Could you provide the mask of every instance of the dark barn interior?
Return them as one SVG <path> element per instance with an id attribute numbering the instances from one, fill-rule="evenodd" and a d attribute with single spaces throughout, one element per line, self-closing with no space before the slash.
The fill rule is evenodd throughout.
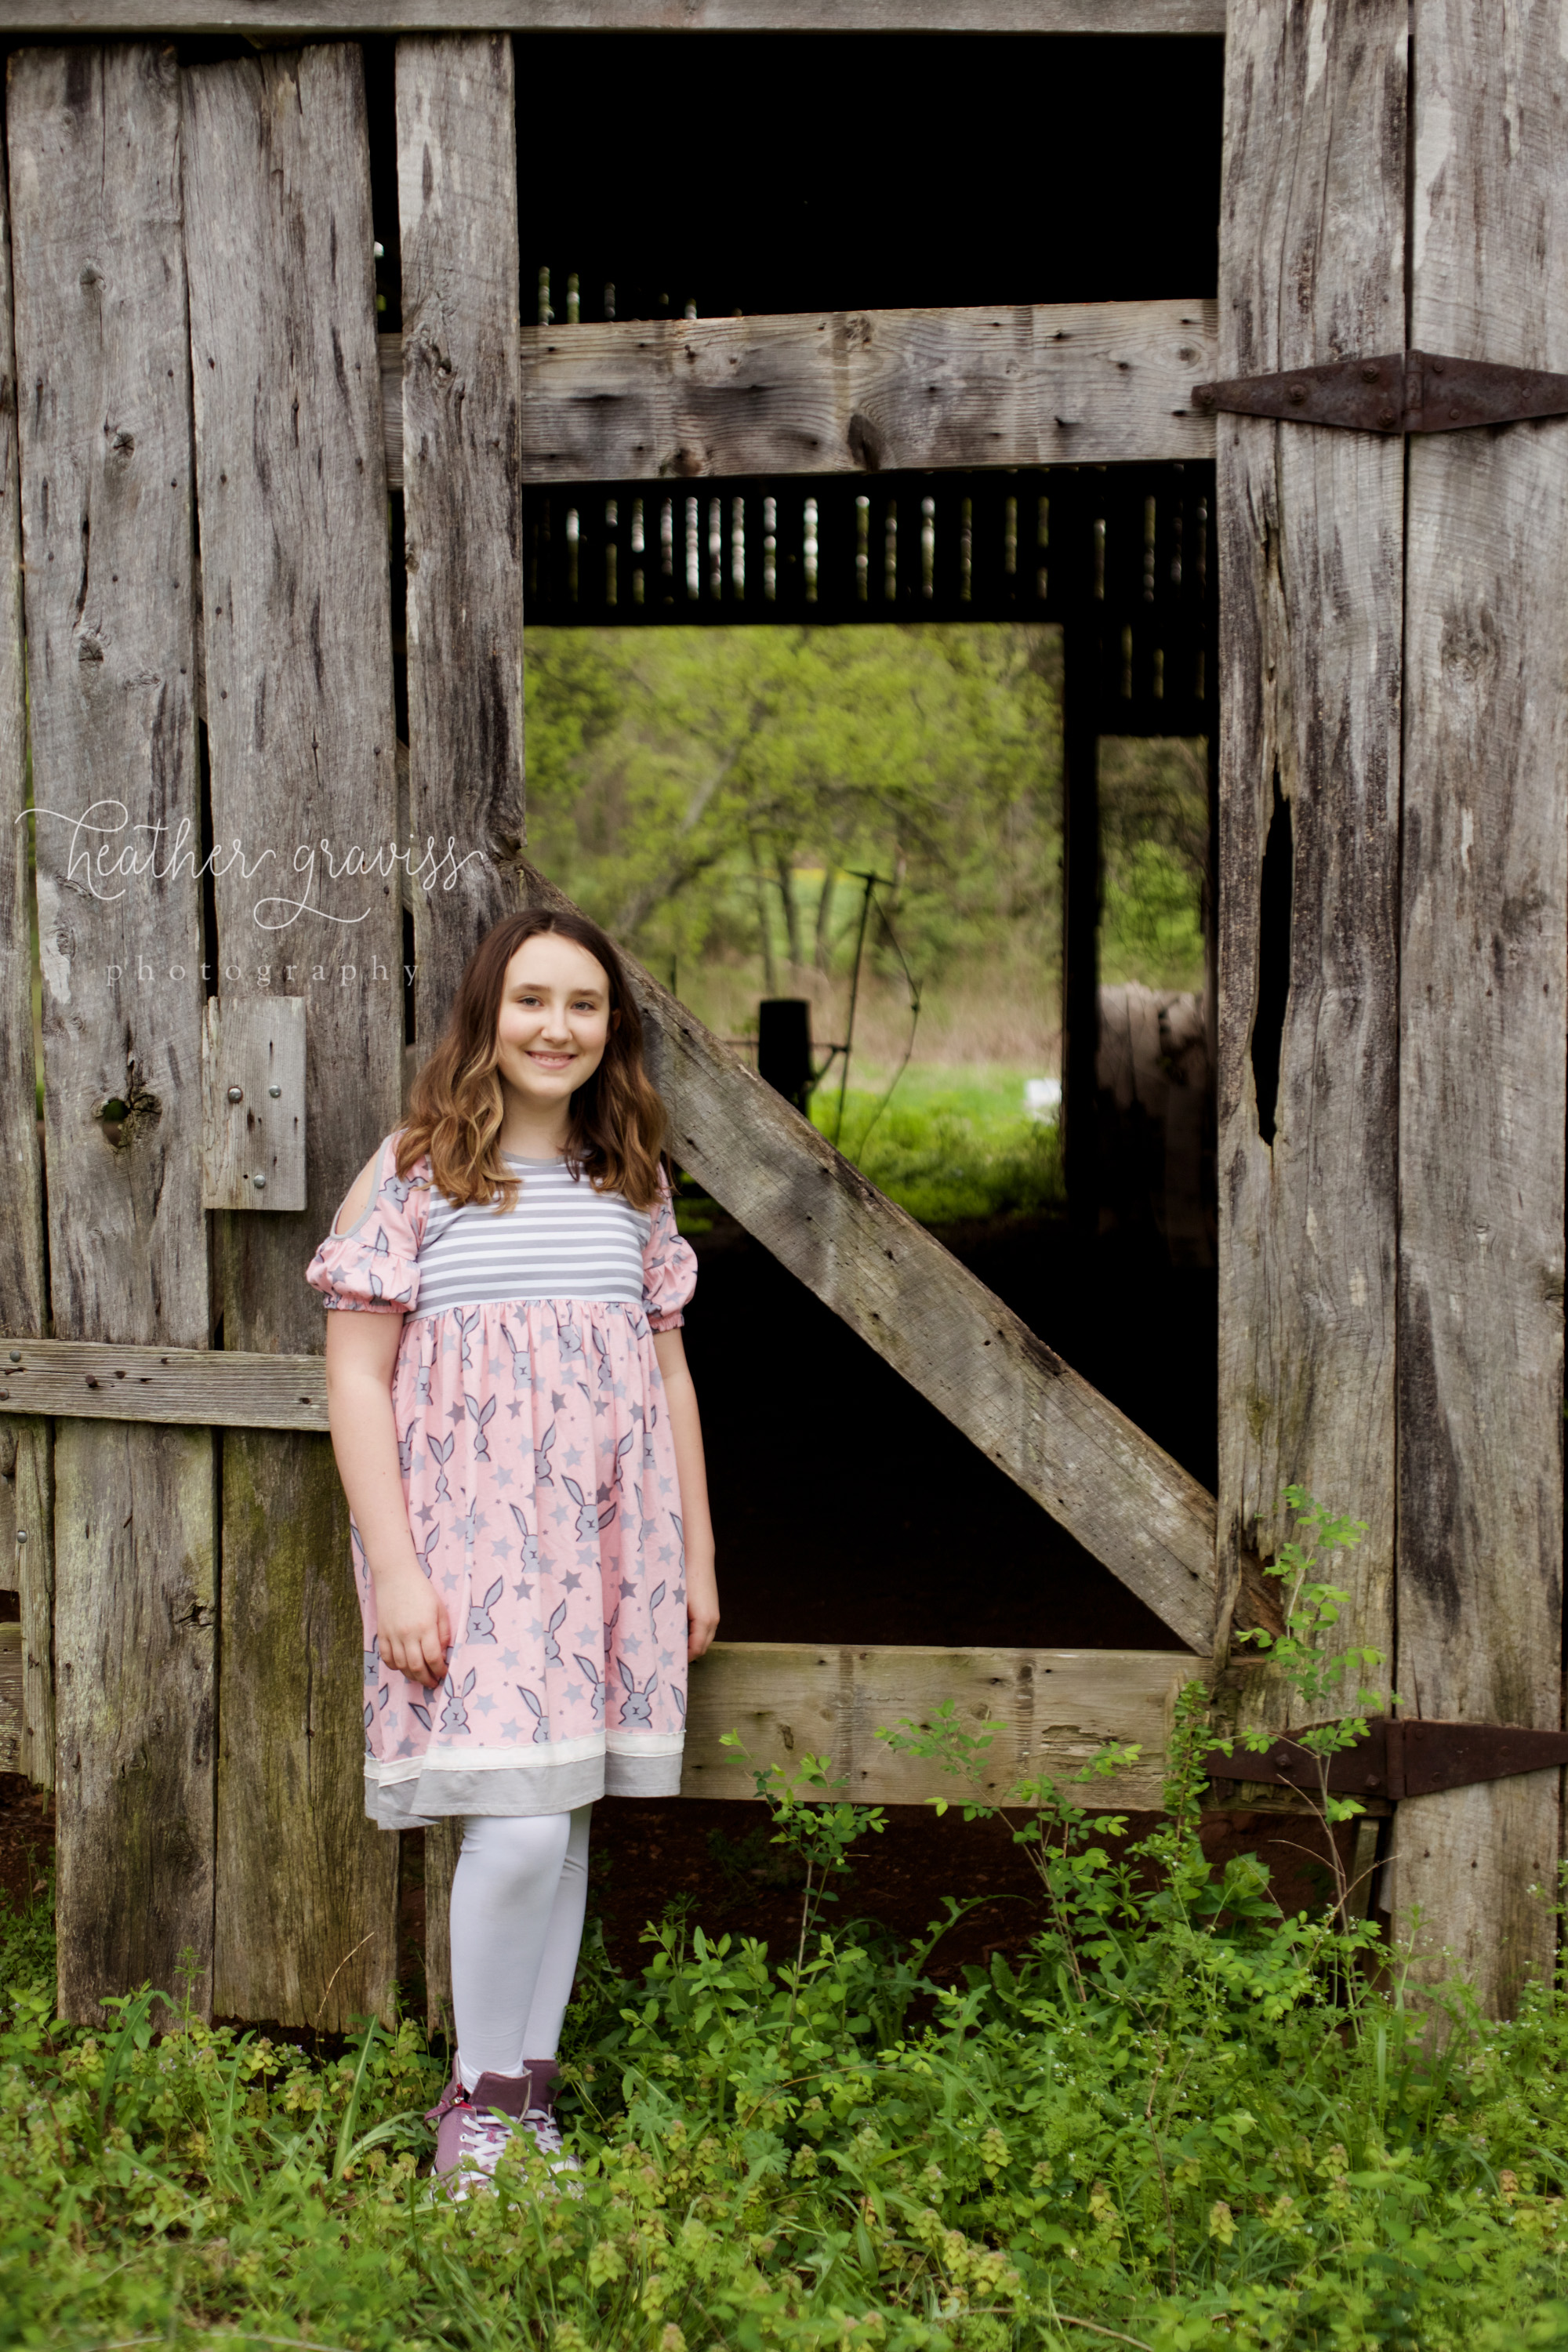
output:
<path id="1" fill-rule="evenodd" d="M 564 34 L 530 40 L 518 113 L 524 316 L 563 319 L 1208 296 L 1215 285 L 1222 47 L 1219 41 L 714 36 L 697 45 Z M 1096 740 L 1102 735 L 1213 735 L 1213 578 L 1207 556 L 1207 467 L 707 483 L 689 500 L 659 482 L 527 491 L 526 625 L 1027 618 L 1062 625 L 1065 660 L 1068 1214 L 942 1236 L 1024 1320 L 1208 1486 L 1215 1480 L 1216 1292 L 1212 1265 L 1175 1265 L 1151 1217 L 1129 1213 L 1122 1146 L 1098 1097 Z M 737 1227 L 723 1218 L 698 1241 L 703 1289 L 688 1333 L 711 1444 L 728 1638 L 1176 1647 L 1174 1635 Z M 759 1323 L 770 1332 L 760 1445 L 724 1367 Z M 723 560 L 691 594 L 679 552 L 699 512 L 722 534 Z M 864 125 L 864 177 L 845 186 L 838 163 L 846 114 Z M 760 547 L 766 499 L 777 562 L 735 566 L 733 535 Z M 802 512 L 812 498 L 817 561 L 808 582 Z M 395 265 L 382 263 L 389 323 L 398 315 Z"/>

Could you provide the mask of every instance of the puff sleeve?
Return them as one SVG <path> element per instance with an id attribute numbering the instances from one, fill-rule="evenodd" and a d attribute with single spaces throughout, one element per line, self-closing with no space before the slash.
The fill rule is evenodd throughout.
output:
<path id="1" fill-rule="evenodd" d="M 417 1162 L 405 1179 L 396 1175 L 394 1136 L 382 1145 L 370 1199 L 361 1217 L 344 1232 L 332 1231 L 321 1244 L 307 1270 L 306 1280 L 322 1295 L 326 1308 L 406 1315 L 416 1304 L 419 1282 L 417 1256 L 429 1200 L 427 1161 Z"/>
<path id="2" fill-rule="evenodd" d="M 643 1301 L 651 1329 L 657 1332 L 682 1328 L 684 1318 L 681 1310 L 689 1301 L 697 1286 L 698 1262 L 693 1249 L 679 1234 L 668 1178 L 661 1167 L 659 1173 L 659 1196 L 651 1213 L 649 1236 L 644 1251 Z"/>

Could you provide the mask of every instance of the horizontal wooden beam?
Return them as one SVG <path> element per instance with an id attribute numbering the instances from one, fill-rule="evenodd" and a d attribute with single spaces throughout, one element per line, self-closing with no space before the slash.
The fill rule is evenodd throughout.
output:
<path id="1" fill-rule="evenodd" d="M 420 31 L 490 31 L 889 33 L 1224 35 L 1225 0 L 478 0 L 454 7 L 446 0 L 247 0 L 247 5 L 226 6 L 218 0 L 5 0 L 0 10 L 0 34 L 10 37 L 154 33 L 323 37 Z"/>
<path id="2" fill-rule="evenodd" d="M 733 1730 L 757 1765 L 796 1769 L 805 1753 L 827 1755 L 851 1801 L 919 1803 L 937 1795 L 956 1799 L 977 1792 L 934 1763 L 899 1755 L 875 1735 L 906 1718 L 923 1723 L 944 1700 L 953 1700 L 963 1729 L 990 1738 L 978 1793 L 992 1802 L 1023 1778 L 1042 1775 L 1069 1780 L 1108 1741 L 1142 1747 L 1138 1764 L 1095 1788 L 1095 1801 L 1115 1809 L 1160 1807 L 1164 1759 L 1176 1693 L 1204 1671 L 1204 1663 L 1187 1652 L 945 1648 L 917 1646 L 834 1647 L 775 1643 L 719 1643 L 691 1667 L 682 1796 L 750 1799 L 756 1794 L 751 1769 L 739 1753 L 720 1744 Z"/>
<path id="3" fill-rule="evenodd" d="M 172 1424 L 328 1431 L 324 1357 L 22 1339 L 0 1341 L 0 1408 L 31 1415 L 135 1421 Z"/>
<path id="4" fill-rule="evenodd" d="M 1214 457 L 1215 421 L 1191 405 L 1190 391 L 1210 367 L 1216 343 L 1213 302 L 1169 300 L 947 310 L 900 310 L 551 326 L 522 331 L 523 480 L 531 483 L 724 477 L 1198 460 Z M 403 484 L 402 338 L 380 338 L 388 476 L 394 488 Z"/>
<path id="5" fill-rule="evenodd" d="M 1196 1652 L 1208 1652 L 1215 1621 L 1215 1499 L 1152 1439 L 1080 1377 L 934 1237 L 876 1189 L 816 1128 L 629 957 L 625 960 L 651 1033 L 650 1060 L 670 1118 L 670 1150 L 742 1226 Z M 525 864 L 520 877 L 531 903 L 570 908 L 565 894 Z"/>

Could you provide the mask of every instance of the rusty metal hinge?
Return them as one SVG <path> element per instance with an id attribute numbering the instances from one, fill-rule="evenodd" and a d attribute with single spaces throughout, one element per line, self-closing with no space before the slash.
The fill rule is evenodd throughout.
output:
<path id="1" fill-rule="evenodd" d="M 1453 1720 L 1369 1717 L 1367 1735 L 1328 1759 L 1327 1789 L 1333 1793 L 1395 1801 L 1568 1764 L 1568 1733 Z M 1204 1759 L 1203 1769 L 1210 1779 L 1279 1785 L 1316 1794 L 1323 1786 L 1321 1759 L 1289 1733 L 1277 1736 L 1265 1752 L 1240 1750 L 1227 1756 L 1216 1748 Z"/>
<path id="2" fill-rule="evenodd" d="M 1392 435 L 1447 432 L 1568 414 L 1568 375 L 1414 351 L 1352 359 L 1319 366 L 1198 384 L 1192 396 L 1201 411 L 1241 414 Z"/>

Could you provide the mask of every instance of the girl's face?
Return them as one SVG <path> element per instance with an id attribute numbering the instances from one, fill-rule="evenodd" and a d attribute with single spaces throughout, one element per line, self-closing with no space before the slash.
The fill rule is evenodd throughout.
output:
<path id="1" fill-rule="evenodd" d="M 498 1070 L 503 1083 L 531 1109 L 565 1109 L 571 1096 L 590 1078 L 604 1058 L 612 1020 L 608 975 L 595 958 L 575 941 L 551 932 L 527 940 L 508 964 L 498 1020 Z"/>

